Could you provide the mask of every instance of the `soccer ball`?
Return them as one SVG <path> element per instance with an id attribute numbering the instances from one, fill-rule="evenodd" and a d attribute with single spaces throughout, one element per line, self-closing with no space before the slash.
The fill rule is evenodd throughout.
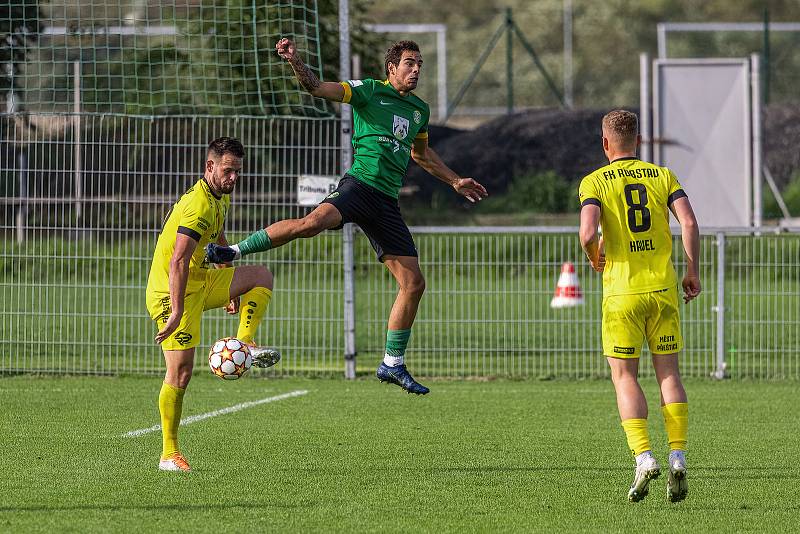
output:
<path id="1" fill-rule="evenodd" d="M 211 348 L 208 360 L 212 373 L 223 379 L 230 380 L 234 380 L 239 378 L 249 370 L 252 364 L 252 357 L 248 346 L 238 339 L 230 337 L 226 337 L 215 342 Z"/>

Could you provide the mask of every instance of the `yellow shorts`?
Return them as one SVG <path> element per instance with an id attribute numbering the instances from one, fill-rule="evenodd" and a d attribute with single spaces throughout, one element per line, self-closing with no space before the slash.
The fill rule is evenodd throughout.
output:
<path id="1" fill-rule="evenodd" d="M 207 269 L 204 281 L 190 280 L 187 286 L 187 293 L 184 299 L 184 312 L 179 325 L 175 332 L 161 343 L 162 350 L 184 350 L 196 347 L 199 343 L 201 318 L 203 311 L 225 306 L 230 300 L 230 288 L 235 268 Z M 151 317 L 156 323 L 157 328 L 161 329 L 171 313 L 171 306 L 169 293 L 151 291 L 148 287 L 146 295 L 146 304 Z M 192 272 L 193 277 L 197 276 Z"/>
<path id="2" fill-rule="evenodd" d="M 645 337 L 652 354 L 669 354 L 679 352 L 683 348 L 678 307 L 678 295 L 677 286 L 669 289 L 639 294 L 611 296 L 603 298 L 602 334 L 604 355 L 608 357 L 623 358 L 639 358 Z"/>

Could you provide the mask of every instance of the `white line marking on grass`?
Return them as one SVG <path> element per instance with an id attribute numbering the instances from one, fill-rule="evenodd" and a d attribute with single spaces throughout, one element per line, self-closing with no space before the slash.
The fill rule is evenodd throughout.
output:
<path id="1" fill-rule="evenodd" d="M 291 392 L 254 401 L 246 402 L 202 414 L 196 415 L 181 419 L 180 424 L 182 426 L 214 417 L 236 412 L 259 405 L 278 401 L 307 394 L 308 390 L 297 390 Z M 130 431 L 122 435 L 122 437 L 138 437 L 145 434 L 161 430 L 161 425 L 156 425 L 151 427 L 147 428 Z"/>

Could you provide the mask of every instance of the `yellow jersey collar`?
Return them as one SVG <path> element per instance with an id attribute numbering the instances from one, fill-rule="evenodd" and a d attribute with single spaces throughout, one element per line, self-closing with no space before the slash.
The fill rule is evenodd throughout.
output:
<path id="1" fill-rule="evenodd" d="M 205 178 L 204 176 L 200 181 L 206 189 L 212 196 L 218 200 L 222 200 L 222 196 L 217 196 L 213 191 L 213 190 L 208 183 Z"/>

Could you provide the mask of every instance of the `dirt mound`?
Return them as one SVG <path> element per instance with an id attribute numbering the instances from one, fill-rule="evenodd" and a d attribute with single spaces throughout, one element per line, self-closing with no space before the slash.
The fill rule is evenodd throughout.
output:
<path id="1" fill-rule="evenodd" d="M 572 111 L 553 109 L 531 111 L 498 118 L 472 131 L 466 131 L 434 126 L 430 126 L 430 143 L 445 163 L 462 176 L 471 176 L 484 184 L 492 195 L 503 194 L 515 176 L 524 176 L 552 170 L 569 182 L 576 183 L 586 174 L 606 163 L 601 144 L 600 123 L 605 110 L 578 110 Z M 800 168 L 800 106 L 776 105 L 767 107 L 764 112 L 764 159 L 781 189 Z M 412 159 L 406 177 L 406 185 L 413 186 L 416 192 L 402 201 L 404 205 L 417 208 L 434 205 L 465 206 L 469 203 L 451 192 L 448 187 L 419 168 Z"/>
<path id="2" fill-rule="evenodd" d="M 600 122 L 604 112 L 588 110 L 569 111 L 557 110 L 536 110 L 498 118 L 472 131 L 462 131 L 434 126 L 430 127 L 430 143 L 445 163 L 462 176 L 471 176 L 484 184 L 491 194 L 503 194 L 515 176 L 524 176 L 552 170 L 570 182 L 576 182 L 586 174 L 605 163 L 600 140 Z M 419 191 L 412 197 L 403 199 L 403 204 L 425 205 L 434 196 L 450 205 L 464 204 L 463 199 L 450 193 L 445 185 L 422 170 L 412 160 L 406 178 L 406 185 L 416 186 Z"/>
<path id="3" fill-rule="evenodd" d="M 764 116 L 764 137 L 763 141 L 764 161 L 775 179 L 779 188 L 782 189 L 800 169 L 800 105 L 773 105 L 765 107 Z"/>

